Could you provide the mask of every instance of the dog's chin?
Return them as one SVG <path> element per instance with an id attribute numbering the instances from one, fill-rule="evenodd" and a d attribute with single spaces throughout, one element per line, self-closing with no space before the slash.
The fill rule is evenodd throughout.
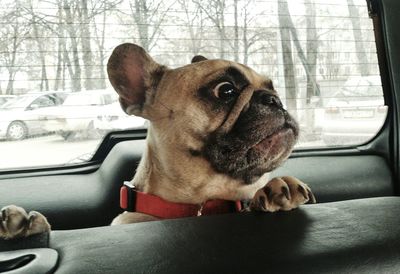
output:
<path id="1" fill-rule="evenodd" d="M 260 176 L 265 173 L 273 170 L 279 166 L 289 155 L 297 139 L 294 128 L 290 128 L 285 128 L 279 129 L 272 134 L 264 138 L 258 142 L 254 145 L 250 147 L 247 153 L 247 158 L 248 164 L 245 169 L 254 171 L 250 172 L 255 176 Z"/>
<path id="2" fill-rule="evenodd" d="M 256 153 L 261 155 L 261 157 L 268 155 L 271 157 L 281 154 L 280 153 L 284 148 L 291 147 L 291 145 L 294 141 L 294 136 L 292 128 L 284 128 L 278 130 L 272 134 L 264 138 L 249 149 L 249 151 L 253 151 Z"/>
<path id="3" fill-rule="evenodd" d="M 273 170 L 282 164 L 287 158 L 291 152 L 294 145 L 297 139 L 297 127 L 289 125 L 284 125 L 250 142 L 245 142 L 241 143 L 234 139 L 225 136 L 217 135 L 210 139 L 204 154 L 214 168 L 217 172 L 226 174 L 236 179 L 241 179 L 246 184 L 250 184 L 254 182 L 264 174 Z"/>

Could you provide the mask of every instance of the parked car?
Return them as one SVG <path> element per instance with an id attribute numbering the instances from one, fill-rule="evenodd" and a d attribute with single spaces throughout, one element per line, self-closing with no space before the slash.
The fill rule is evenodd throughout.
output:
<path id="1" fill-rule="evenodd" d="M 324 109 L 324 116 L 322 126 L 322 138 L 326 145 L 360 144 L 368 141 L 375 136 L 383 124 L 386 117 L 387 111 L 382 95 L 382 89 L 380 76 L 367 76 L 365 77 L 353 77 L 347 80 L 341 89 L 328 102 Z"/>
<path id="2" fill-rule="evenodd" d="M 63 102 L 68 93 L 62 92 L 48 92 L 44 93 L 30 93 L 16 97 L 4 104 L 0 110 L 0 138 L 5 138 L 9 140 L 22 140 L 29 136 L 39 134 L 49 133 L 44 126 L 45 121 L 40 118 L 42 113 L 51 107 L 57 106 L 63 103 Z"/>
<path id="3" fill-rule="evenodd" d="M 119 103 L 120 102 L 115 102 L 105 107 L 103 115 L 99 115 L 95 121 L 95 128 L 102 131 L 121 130 L 133 129 L 146 127 L 146 120 L 140 117 L 128 115 L 123 111 Z"/>
<path id="4" fill-rule="evenodd" d="M 65 139 L 72 139 L 77 137 L 88 138 L 99 138 L 112 129 L 126 129 L 131 127 L 135 128 L 143 126 L 145 120 L 137 117 L 129 116 L 123 112 L 117 100 L 118 98 L 116 92 L 111 90 L 92 90 L 73 93 L 70 93 L 62 105 L 48 109 L 43 117 L 46 121 L 46 126 L 47 131 L 54 131 Z"/>
<path id="5" fill-rule="evenodd" d="M 3 105 L 9 101 L 15 98 L 17 96 L 13 95 L 0 95 L 0 107 L 1 109 Z"/>

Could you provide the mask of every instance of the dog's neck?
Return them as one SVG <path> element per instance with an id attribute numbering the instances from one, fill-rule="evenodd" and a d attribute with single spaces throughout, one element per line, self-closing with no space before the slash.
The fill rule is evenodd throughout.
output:
<path id="1" fill-rule="evenodd" d="M 172 202 L 189 203 L 198 204 L 213 199 L 221 199 L 234 201 L 239 200 L 251 199 L 257 190 L 267 183 L 268 179 L 268 174 L 264 175 L 256 182 L 250 185 L 246 185 L 237 180 L 223 174 L 215 174 L 210 165 L 204 158 L 197 156 L 193 156 L 188 153 L 179 153 L 164 150 L 169 146 L 160 146 L 161 142 L 155 140 L 152 130 L 149 130 L 145 149 L 135 175 L 132 182 L 141 191 L 155 195 Z"/>

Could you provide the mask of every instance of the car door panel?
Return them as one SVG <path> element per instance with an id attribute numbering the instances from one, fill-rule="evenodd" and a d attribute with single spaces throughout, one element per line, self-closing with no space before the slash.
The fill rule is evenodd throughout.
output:
<path id="1" fill-rule="evenodd" d="M 102 163 L 99 168 L 89 173 L 42 176 L 34 176 L 26 178 L 5 178 L 0 180 L 0 207 L 10 204 L 16 204 L 24 207 L 29 210 L 38 210 L 48 217 L 54 229 L 67 229 L 89 227 L 109 224 L 113 218 L 120 212 L 119 205 L 119 189 L 124 180 L 131 180 L 141 156 L 145 144 L 145 140 L 123 141 L 115 145 Z M 276 170 L 272 175 L 289 175 L 296 176 L 308 184 L 313 190 L 319 203 L 362 198 L 394 195 L 392 176 L 386 161 L 382 157 L 375 155 L 355 155 L 353 156 L 318 156 L 290 158 L 285 165 Z"/>
<path id="2" fill-rule="evenodd" d="M 397 273 L 400 266 L 400 234 L 399 225 L 400 197 L 383 197 L 304 206 L 291 212 L 281 212 L 270 214 L 262 214 L 251 212 L 239 214 L 226 214 L 215 216 L 206 216 L 96 228 L 51 232 L 49 246 L 60 253 L 59 267 L 54 273 L 233 273 L 237 272 L 264 273 Z"/>

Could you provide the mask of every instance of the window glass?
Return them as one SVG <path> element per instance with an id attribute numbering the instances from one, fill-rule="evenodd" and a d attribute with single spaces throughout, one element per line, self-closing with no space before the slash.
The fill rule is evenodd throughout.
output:
<path id="1" fill-rule="evenodd" d="M 54 101 L 51 100 L 50 97 L 46 96 L 41 96 L 33 101 L 30 106 L 31 107 L 35 106 L 36 107 L 44 107 L 55 106 Z"/>
<path id="2" fill-rule="evenodd" d="M 173 68 L 188 64 L 193 56 L 200 54 L 210 58 L 222 58 L 240 62 L 271 78 L 286 107 L 299 121 L 301 133 L 297 148 L 342 146 L 362 144 L 374 137 L 384 122 L 387 111 L 384 101 L 378 67 L 372 22 L 369 17 L 365 0 L 303 0 L 299 1 L 279 0 L 106 0 L 102 1 L 86 0 L 23 0 L 19 1 L 4 0 L 0 9 L 0 96 L 11 95 L 15 97 L 0 105 L 0 169 L 53 165 L 64 165 L 89 160 L 105 134 L 112 130 L 122 130 L 147 127 L 146 121 L 140 117 L 128 116 L 122 111 L 107 78 L 106 67 L 108 56 L 117 45 L 127 42 L 139 44 L 158 62 Z M 38 93 L 55 99 L 49 107 L 38 109 L 27 114 L 26 108 L 38 98 Z"/>

